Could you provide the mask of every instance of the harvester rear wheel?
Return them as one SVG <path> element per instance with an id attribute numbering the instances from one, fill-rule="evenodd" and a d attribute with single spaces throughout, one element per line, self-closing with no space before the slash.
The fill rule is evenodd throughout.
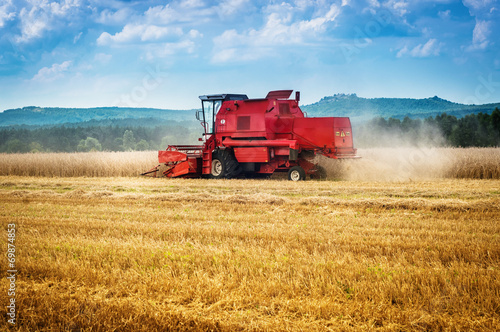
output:
<path id="1" fill-rule="evenodd" d="M 305 180 L 306 176 L 305 170 L 300 166 L 293 166 L 288 172 L 288 179 L 292 181 L 300 181 Z"/>
<path id="2" fill-rule="evenodd" d="M 227 178 L 232 178 L 238 176 L 242 171 L 240 166 L 238 162 L 230 150 L 217 150 L 213 152 L 212 157 L 211 176 L 216 179 Z"/>

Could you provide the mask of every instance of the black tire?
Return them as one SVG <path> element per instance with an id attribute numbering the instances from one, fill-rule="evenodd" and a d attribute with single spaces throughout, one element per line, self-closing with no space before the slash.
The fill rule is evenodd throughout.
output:
<path id="1" fill-rule="evenodd" d="M 301 181 L 305 180 L 306 176 L 305 170 L 300 166 L 294 166 L 288 170 L 288 179 L 292 181 Z"/>
<path id="2" fill-rule="evenodd" d="M 239 175 L 242 170 L 238 162 L 231 151 L 227 150 L 215 150 L 212 155 L 211 177 L 215 179 L 227 178 L 228 179 L 233 178 Z"/>

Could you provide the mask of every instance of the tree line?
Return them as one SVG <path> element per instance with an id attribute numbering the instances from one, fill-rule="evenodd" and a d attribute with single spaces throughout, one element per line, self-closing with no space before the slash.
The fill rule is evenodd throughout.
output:
<path id="1" fill-rule="evenodd" d="M 382 117 L 375 118 L 361 125 L 355 130 L 354 135 L 355 142 L 360 147 L 392 146 L 400 144 L 407 145 L 451 146 L 454 147 L 495 147 L 500 146 L 500 110 L 497 108 L 490 114 L 484 113 L 470 114 L 460 118 L 443 113 L 434 117 L 429 117 L 425 119 L 413 119 L 406 117 L 402 120 L 391 118 L 386 119 Z"/>
<path id="2" fill-rule="evenodd" d="M 0 153 L 53 152 L 122 151 L 133 151 L 165 149 L 170 144 L 184 144 L 196 142 L 198 134 L 186 127 L 177 125 L 163 125 L 154 127 L 128 127 L 108 126 L 86 127 L 55 127 L 31 129 L 0 129 Z"/>
<path id="3" fill-rule="evenodd" d="M 0 153 L 55 152 L 118 151 L 155 150 L 165 149 L 169 144 L 196 144 L 201 130 L 188 126 L 182 126 L 177 123 L 172 125 L 126 127 L 114 126 L 54 127 L 47 127 L 32 129 L 16 129 L 10 128 L 0 129 Z M 353 126 L 354 136 L 354 143 L 358 147 L 396 146 L 401 144 L 412 145 L 417 145 L 467 147 L 485 147 L 500 146 L 500 110 L 496 108 L 491 114 L 484 113 L 472 114 L 459 118 L 445 113 L 422 120 L 406 117 L 402 120 L 382 117 L 375 118 L 359 126 Z"/>

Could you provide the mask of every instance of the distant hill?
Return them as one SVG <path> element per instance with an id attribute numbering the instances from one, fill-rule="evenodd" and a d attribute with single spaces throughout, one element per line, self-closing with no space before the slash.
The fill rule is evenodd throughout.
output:
<path id="1" fill-rule="evenodd" d="M 177 121 L 175 122 L 190 121 L 194 119 L 194 110 L 175 110 L 148 108 L 127 108 L 111 107 L 89 108 L 47 108 L 41 107 L 30 106 L 17 109 L 10 109 L 0 113 L 0 127 L 11 126 L 48 126 L 67 125 L 83 123 L 87 126 L 92 125 L 108 125 L 112 124 L 121 125 L 131 125 L 134 119 L 142 123 L 154 124 L 160 122 Z"/>
<path id="2" fill-rule="evenodd" d="M 146 108 L 128 108 L 110 107 L 88 108 L 49 108 L 29 106 L 17 109 L 10 109 L 0 113 L 0 127 L 36 127 L 59 126 L 63 125 L 68 127 L 81 126 L 143 126 L 148 127 L 175 122 L 183 122 L 188 126 L 197 125 L 194 114 L 194 110 L 177 110 Z M 500 104 L 470 105 L 455 103 L 436 97 L 421 99 L 399 98 L 375 98 L 371 99 L 359 97 L 355 94 L 337 94 L 326 97 L 315 103 L 301 106 L 302 110 L 312 117 L 337 116 L 348 116 L 355 122 L 360 123 L 375 117 L 393 118 L 402 119 L 406 116 L 423 119 L 445 113 L 460 118 L 468 114 L 491 113 L 496 107 L 500 108 Z"/>
<path id="3" fill-rule="evenodd" d="M 308 105 L 301 106 L 302 110 L 308 113 L 309 116 L 346 116 L 356 119 L 369 119 L 380 116 L 385 118 L 394 117 L 392 118 L 402 119 L 406 116 L 423 119 L 429 117 L 434 117 L 442 113 L 446 113 L 460 118 L 468 114 L 476 114 L 480 112 L 487 113 L 491 113 L 496 107 L 500 108 L 500 103 L 479 105 L 467 105 L 451 102 L 436 96 L 431 98 L 421 99 L 399 98 L 375 98 L 371 99 L 358 97 L 356 94 L 336 94 L 332 96 L 322 98 L 319 102 Z"/>

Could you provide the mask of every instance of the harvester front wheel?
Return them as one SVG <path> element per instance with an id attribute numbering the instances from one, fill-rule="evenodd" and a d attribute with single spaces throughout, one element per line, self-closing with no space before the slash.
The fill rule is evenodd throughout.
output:
<path id="1" fill-rule="evenodd" d="M 212 178 L 218 179 L 225 178 L 232 178 L 238 176 L 242 171 L 240 166 L 238 162 L 230 150 L 216 150 L 212 155 L 212 159 L 211 174 Z"/>
<path id="2" fill-rule="evenodd" d="M 224 173 L 224 166 L 220 158 L 216 157 L 212 157 L 211 175 L 212 175 L 213 178 L 222 178 Z"/>
<path id="3" fill-rule="evenodd" d="M 288 179 L 292 181 L 300 181 L 305 180 L 306 176 L 306 173 L 304 169 L 300 166 L 294 166 L 288 170 Z"/>

